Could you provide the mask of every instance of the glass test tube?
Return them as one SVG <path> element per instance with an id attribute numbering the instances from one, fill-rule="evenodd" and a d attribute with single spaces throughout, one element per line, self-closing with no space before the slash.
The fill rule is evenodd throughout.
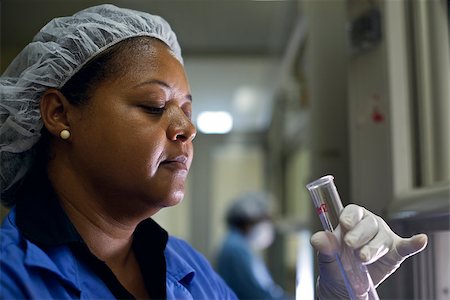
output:
<path id="1" fill-rule="evenodd" d="M 340 245 L 341 249 L 336 255 L 336 259 L 339 265 L 350 299 L 374 299 L 378 300 L 379 298 L 367 268 L 355 254 L 354 251 L 343 242 Z M 343 209 L 343 206 L 335 185 L 333 176 L 329 175 L 320 178 L 310 183 L 306 186 L 309 191 L 318 215 L 323 226 L 324 230 L 333 232 L 339 223 L 339 216 Z"/>

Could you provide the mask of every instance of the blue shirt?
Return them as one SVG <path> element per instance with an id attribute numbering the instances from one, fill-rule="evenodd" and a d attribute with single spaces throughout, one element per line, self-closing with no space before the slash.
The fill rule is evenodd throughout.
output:
<path id="1" fill-rule="evenodd" d="M 242 234 L 236 230 L 231 229 L 228 233 L 217 256 L 217 270 L 218 272 L 240 299 L 280 299 L 289 298 L 285 293 L 281 287 L 274 282 L 262 258 L 259 254 L 252 250 L 248 242 Z"/>
<path id="2" fill-rule="evenodd" d="M 134 298 L 120 283 L 108 267 L 91 253 L 58 203 L 40 188 L 30 190 L 25 188 L 24 197 L 31 201 L 19 201 L 6 217 L 0 229 L 0 299 L 101 299 Z M 183 299 L 236 299 L 235 295 L 213 269 L 205 257 L 195 250 L 183 240 L 169 236 L 154 220 L 148 219 L 137 226 L 133 240 L 133 248 L 142 272 L 147 289 L 152 298 Z M 47 186 L 41 182 L 38 186 Z"/>

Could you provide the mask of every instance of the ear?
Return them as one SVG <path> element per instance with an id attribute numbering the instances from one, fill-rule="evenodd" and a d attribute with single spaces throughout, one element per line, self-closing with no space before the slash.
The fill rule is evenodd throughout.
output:
<path id="1" fill-rule="evenodd" d="M 61 92 L 54 88 L 50 88 L 42 95 L 40 103 L 40 107 L 41 117 L 45 127 L 51 134 L 55 136 L 59 136 L 61 131 L 65 129 L 68 130 L 70 129 L 69 119 L 68 116 L 68 112 L 72 106 L 67 99 Z"/>

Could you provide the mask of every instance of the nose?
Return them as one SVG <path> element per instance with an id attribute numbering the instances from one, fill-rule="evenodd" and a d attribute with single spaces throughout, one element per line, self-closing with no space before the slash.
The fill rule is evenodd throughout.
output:
<path id="1" fill-rule="evenodd" d="M 184 143 L 192 141 L 195 137 L 197 132 L 195 127 L 193 123 L 183 111 L 180 107 L 176 107 L 172 109 L 169 115 L 170 121 L 167 133 L 168 138 L 173 141 L 179 141 Z"/>

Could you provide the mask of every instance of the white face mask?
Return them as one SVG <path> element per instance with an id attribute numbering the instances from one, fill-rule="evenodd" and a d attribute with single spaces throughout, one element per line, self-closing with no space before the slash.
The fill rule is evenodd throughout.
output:
<path id="1" fill-rule="evenodd" d="M 247 236 L 247 240 L 248 240 L 252 248 L 256 250 L 261 250 L 267 248 L 273 242 L 274 238 L 274 227 L 270 221 L 264 221 L 259 223 L 252 227 Z"/>

